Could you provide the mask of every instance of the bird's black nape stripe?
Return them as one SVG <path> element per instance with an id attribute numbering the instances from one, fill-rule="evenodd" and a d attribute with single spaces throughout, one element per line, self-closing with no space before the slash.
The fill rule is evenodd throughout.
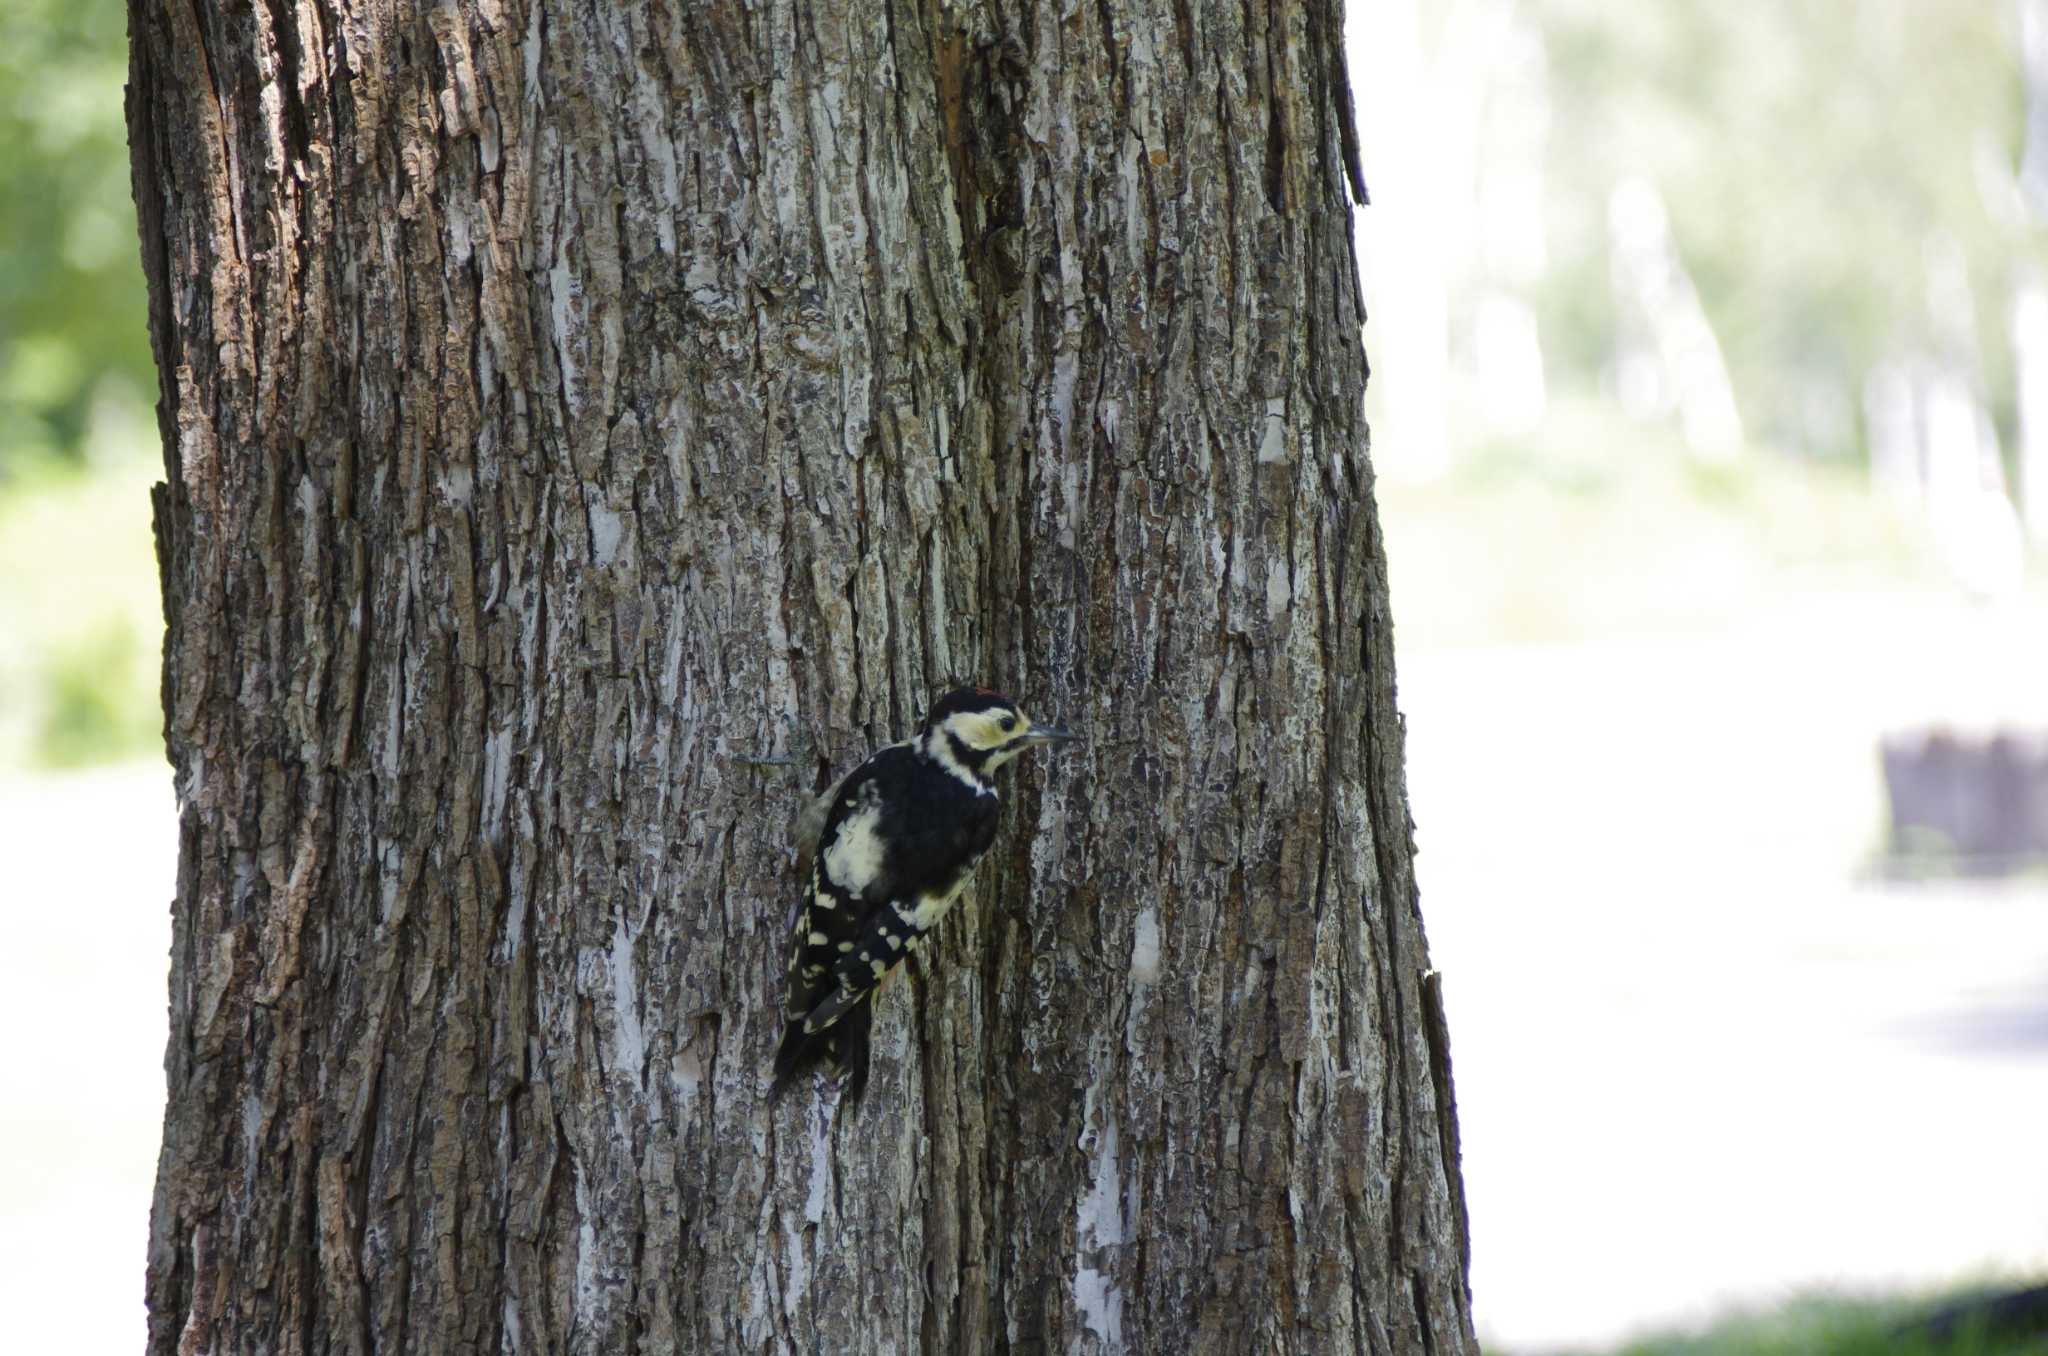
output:
<path id="1" fill-rule="evenodd" d="M 955 759 L 978 777 L 985 780 L 984 769 L 989 758 L 997 749 L 980 750 L 970 749 L 958 736 L 949 729 L 944 732 Z"/>

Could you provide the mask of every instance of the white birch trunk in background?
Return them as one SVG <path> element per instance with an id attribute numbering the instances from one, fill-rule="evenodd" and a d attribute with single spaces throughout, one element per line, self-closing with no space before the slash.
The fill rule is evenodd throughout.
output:
<path id="1" fill-rule="evenodd" d="M 1862 403 L 1872 482 L 1890 503 L 1905 511 L 1919 512 L 1925 502 L 1918 406 L 1919 381 L 1915 362 L 1896 357 L 1873 366 L 1863 382 Z"/>
<path id="2" fill-rule="evenodd" d="M 1627 178 L 1616 185 L 1610 197 L 1609 221 L 1613 247 L 1613 276 L 1621 310 L 1642 338 L 1619 358 L 1623 402 L 1642 412 L 1675 408 L 1688 449 L 1699 461 L 1721 464 L 1740 456 L 1743 444 L 1743 425 L 1720 345 L 1674 239 L 1661 192 L 1646 178 Z"/>
<path id="3" fill-rule="evenodd" d="M 2025 202 L 2036 221 L 2048 220 L 2048 0 L 2014 0 L 2019 22 L 2021 68 L 2025 94 L 2025 125 L 2018 183 Z"/>
<path id="4" fill-rule="evenodd" d="M 2037 283 L 2029 282 L 2020 287 L 2013 305 L 2012 330 L 2019 433 L 2018 465 L 2021 506 L 2027 537 L 2037 550 L 2048 551 L 2048 292 Z"/>
<path id="5" fill-rule="evenodd" d="M 130 116 L 168 475 L 157 502 L 168 628 L 164 699 L 181 812 L 165 1136 L 147 1260 L 152 1352 L 1474 1352 L 1446 1038 L 1416 907 L 1381 546 L 1371 502 L 1340 11 L 1332 4 L 553 3 L 152 5 L 136 2 Z M 951 676 L 994 680 L 1090 740 L 1013 778 L 1004 834 L 927 964 L 882 1001 L 864 1112 L 829 1123 L 809 1090 L 767 1105 L 798 794 L 900 730 Z M 807 748 L 800 779 L 760 774 L 739 756 Z"/>
<path id="6" fill-rule="evenodd" d="M 1359 219 L 1372 305 L 1372 334 L 1389 369 L 1377 463 L 1382 473 L 1406 482 L 1428 482 L 1448 470 L 1451 457 L 1451 304 L 1454 288 L 1471 268 L 1478 223 L 1474 198 L 1479 122 L 1489 76 L 1514 15 L 1516 0 L 1452 0 L 1443 10 L 1434 43 L 1423 41 L 1423 16 L 1431 7 L 1414 0 L 1370 5 L 1353 30 L 1351 57 L 1359 79 L 1358 100 L 1377 199 Z"/>
<path id="7" fill-rule="evenodd" d="M 1548 267 L 1544 190 L 1550 107 L 1547 52 L 1541 27 L 1525 12 L 1519 12 L 1503 28 L 1486 88 L 1486 111 L 1480 132 L 1475 174 L 1480 288 L 1473 319 L 1472 356 L 1481 421 L 1495 434 L 1524 437 L 1542 425 L 1549 404 L 1538 313 L 1532 298 Z"/>
<path id="8" fill-rule="evenodd" d="M 1926 253 L 1928 306 L 1933 351 L 1929 362 L 1920 367 L 1917 400 L 1926 514 L 1937 545 L 1957 579 L 1970 591 L 1989 597 L 2005 597 L 2021 586 L 2025 556 L 2018 516 L 2008 490 L 1996 428 L 1986 398 L 1972 284 L 1960 245 L 1940 231 L 1929 240 Z"/>

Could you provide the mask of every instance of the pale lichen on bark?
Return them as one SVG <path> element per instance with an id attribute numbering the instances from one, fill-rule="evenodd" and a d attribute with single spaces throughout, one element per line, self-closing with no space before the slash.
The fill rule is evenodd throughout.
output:
<path id="1" fill-rule="evenodd" d="M 164 698 L 182 822 L 166 1128 L 148 1256 L 152 1351 L 1472 1351 L 1447 1058 L 1416 909 L 1380 545 L 1372 514 L 1349 198 L 1356 184 L 1335 6 L 1321 3 L 552 2 L 137 4 L 129 116 L 169 474 L 157 497 L 168 627 Z M 1000 846 L 930 962 L 882 1002 L 865 1113 L 833 1118 L 827 1093 L 763 1101 L 791 876 L 785 829 L 808 790 L 914 720 L 933 688 L 962 675 L 998 681 L 1090 742 L 1017 777 Z M 789 780 L 738 760 L 794 748 L 805 763 Z"/>

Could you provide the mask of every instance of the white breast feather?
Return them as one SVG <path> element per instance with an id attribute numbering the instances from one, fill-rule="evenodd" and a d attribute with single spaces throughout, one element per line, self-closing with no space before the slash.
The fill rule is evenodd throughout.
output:
<path id="1" fill-rule="evenodd" d="M 823 858 L 824 870 L 830 879 L 846 890 L 858 894 L 881 874 L 883 865 L 883 844 L 876 832 L 880 809 L 869 804 L 842 820 Z"/>

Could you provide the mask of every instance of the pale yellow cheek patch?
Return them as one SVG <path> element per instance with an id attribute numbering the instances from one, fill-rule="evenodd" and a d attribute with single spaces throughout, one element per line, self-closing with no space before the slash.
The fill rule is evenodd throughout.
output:
<path id="1" fill-rule="evenodd" d="M 1012 738 L 1012 733 L 1005 728 L 1006 713 L 962 713 L 948 719 L 945 727 L 971 749 L 988 750 L 1000 747 Z M 1020 716 L 1019 730 L 1030 723 Z"/>

